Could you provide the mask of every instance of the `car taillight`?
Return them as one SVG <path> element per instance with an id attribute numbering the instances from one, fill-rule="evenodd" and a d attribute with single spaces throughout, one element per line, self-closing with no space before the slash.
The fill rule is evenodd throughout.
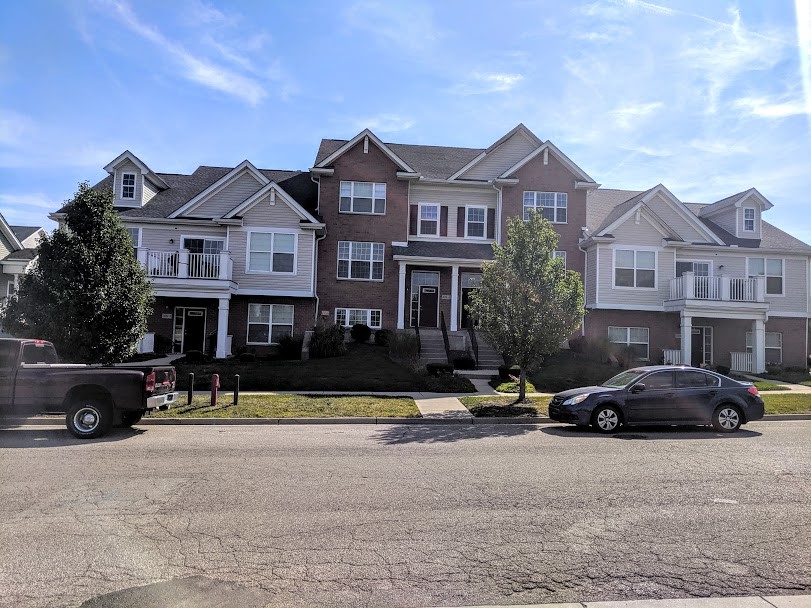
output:
<path id="1" fill-rule="evenodd" d="M 153 392 L 155 388 L 156 380 L 156 374 L 154 371 L 146 376 L 145 381 L 145 388 L 146 392 Z"/>
<path id="2" fill-rule="evenodd" d="M 750 386 L 747 390 L 747 392 L 755 396 L 759 396 L 759 392 L 757 388 L 753 385 L 754 386 Z"/>

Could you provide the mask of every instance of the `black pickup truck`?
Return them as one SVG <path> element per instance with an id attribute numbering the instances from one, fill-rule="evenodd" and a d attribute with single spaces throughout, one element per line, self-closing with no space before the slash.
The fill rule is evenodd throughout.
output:
<path id="1" fill-rule="evenodd" d="M 24 417 L 45 413 L 65 413 L 67 430 L 77 437 L 90 438 L 102 436 L 113 426 L 130 426 L 138 422 L 146 411 L 166 409 L 177 400 L 175 369 L 170 366 L 148 367 L 105 367 L 58 363 L 57 352 L 51 343 L 44 340 L 0 339 L 0 416 Z"/>

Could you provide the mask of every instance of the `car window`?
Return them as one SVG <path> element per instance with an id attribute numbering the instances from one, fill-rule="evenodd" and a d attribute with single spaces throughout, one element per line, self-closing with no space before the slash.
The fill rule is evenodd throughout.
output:
<path id="1" fill-rule="evenodd" d="M 0 369 L 9 369 L 15 367 L 16 363 L 16 357 L 18 349 L 17 343 L 11 342 L 0 342 Z"/>
<path id="2" fill-rule="evenodd" d="M 642 382 L 645 386 L 646 390 L 653 390 L 673 388 L 674 385 L 673 380 L 673 371 L 662 371 L 660 372 L 655 372 L 642 379 Z"/>
<path id="3" fill-rule="evenodd" d="M 700 371 L 690 370 L 685 370 L 683 371 L 676 371 L 676 377 L 677 387 L 682 388 L 689 388 L 713 386 L 718 386 L 720 383 L 720 379 L 715 376 Z"/>
<path id="4" fill-rule="evenodd" d="M 37 363 L 52 364 L 57 363 L 57 358 L 56 353 L 52 346 L 48 344 L 34 344 L 30 343 L 23 346 L 22 355 L 22 362 L 26 364 L 39 364 Z"/>
<path id="5" fill-rule="evenodd" d="M 627 370 L 602 383 L 602 386 L 612 388 L 623 388 L 640 377 L 644 373 L 636 370 Z"/>

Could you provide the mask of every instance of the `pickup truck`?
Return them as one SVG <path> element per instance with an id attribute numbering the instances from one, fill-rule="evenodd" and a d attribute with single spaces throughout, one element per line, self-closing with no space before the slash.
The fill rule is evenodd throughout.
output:
<path id="1" fill-rule="evenodd" d="M 138 422 L 146 411 L 167 409 L 177 400 L 175 368 L 169 366 L 147 367 L 107 367 L 70 364 L 60 364 L 53 344 L 44 340 L 0 339 L 0 416 L 22 417 L 46 413 L 65 413 L 67 429 L 78 438 L 92 438 L 102 436 L 114 425 L 128 427 Z"/>

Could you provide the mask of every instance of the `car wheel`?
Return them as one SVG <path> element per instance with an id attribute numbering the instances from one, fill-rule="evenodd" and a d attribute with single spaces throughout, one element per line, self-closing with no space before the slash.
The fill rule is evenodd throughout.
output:
<path id="1" fill-rule="evenodd" d="M 622 424 L 622 420 L 620 412 L 614 406 L 599 406 L 594 412 L 592 418 L 592 425 L 597 432 L 608 433 L 612 433 L 619 429 Z"/>
<path id="2" fill-rule="evenodd" d="M 144 413 L 144 410 L 136 410 L 134 411 L 126 411 L 122 413 L 121 426 L 126 428 L 138 423 L 141 419 Z"/>
<path id="3" fill-rule="evenodd" d="M 737 431 L 740 427 L 742 423 L 742 416 L 738 407 L 730 404 L 722 404 L 714 411 L 712 422 L 713 427 L 719 432 L 730 433 Z"/>
<path id="4" fill-rule="evenodd" d="M 82 398 L 73 402 L 66 414 L 66 426 L 70 433 L 79 438 L 93 438 L 103 436 L 112 426 L 112 409 L 110 405 L 96 399 Z"/>

